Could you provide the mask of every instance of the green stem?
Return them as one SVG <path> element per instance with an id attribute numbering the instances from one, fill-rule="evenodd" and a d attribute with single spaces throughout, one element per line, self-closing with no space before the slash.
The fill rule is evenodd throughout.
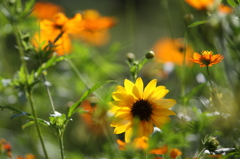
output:
<path id="1" fill-rule="evenodd" d="M 91 86 L 90 86 L 85 78 L 80 72 L 72 61 L 71 59 L 67 59 L 68 62 L 71 66 L 73 70 L 76 74 L 81 80 L 84 84 L 87 89 L 91 89 Z M 94 95 L 95 95 L 101 100 L 103 99 L 95 92 L 94 91 Z"/>
<path id="2" fill-rule="evenodd" d="M 34 103 L 32 97 L 32 93 L 29 87 L 28 78 L 28 73 L 29 75 L 26 62 L 24 59 L 24 51 L 21 43 L 21 39 L 19 34 L 19 30 L 17 24 L 15 24 L 14 32 L 20 55 L 20 57 L 24 70 L 26 85 L 25 89 L 27 97 L 28 97 L 32 111 L 34 119 L 34 120 L 37 130 L 40 141 L 45 155 L 45 158 L 48 159 L 48 155 L 45 147 L 43 138 L 38 124 L 37 117 L 35 110 Z"/>
<path id="3" fill-rule="evenodd" d="M 63 133 L 59 138 L 60 149 L 61 155 L 61 159 L 64 159 L 65 158 L 64 151 L 63 137 Z"/>
<path id="4" fill-rule="evenodd" d="M 51 94 L 51 93 L 48 86 L 46 85 L 47 79 L 46 81 L 46 77 L 43 73 L 42 76 L 44 83 L 45 87 L 47 91 L 48 96 L 50 101 L 53 112 L 54 113 L 55 112 L 55 108 Z"/>
<path id="5" fill-rule="evenodd" d="M 33 115 L 34 119 L 34 123 L 35 123 L 38 134 L 42 147 L 42 148 L 44 152 L 45 158 L 47 159 L 49 158 L 47 153 L 43 138 L 41 132 L 38 122 L 37 118 L 37 114 L 36 113 L 34 104 L 32 96 L 32 92 L 30 90 L 28 93 L 27 91 L 27 96 L 29 100 Z"/>
<path id="6" fill-rule="evenodd" d="M 198 153 L 197 159 L 200 159 L 201 158 L 203 154 L 206 149 L 205 146 L 199 154 Z"/>
<path id="7" fill-rule="evenodd" d="M 214 93 L 214 89 L 212 81 L 209 70 L 209 68 L 210 67 L 206 66 L 208 77 L 208 79 L 210 83 L 211 92 Z"/>

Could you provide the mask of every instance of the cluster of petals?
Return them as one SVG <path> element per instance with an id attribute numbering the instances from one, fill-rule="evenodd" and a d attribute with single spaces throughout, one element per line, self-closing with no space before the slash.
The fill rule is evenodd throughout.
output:
<path id="1" fill-rule="evenodd" d="M 89 44 L 95 45 L 99 46 L 104 44 L 108 41 L 109 37 L 108 29 L 116 24 L 116 19 L 109 17 L 102 17 L 97 11 L 93 10 L 85 10 L 82 14 L 78 13 L 72 18 L 67 18 L 63 12 L 63 9 L 59 6 L 49 2 L 36 2 L 32 14 L 34 16 L 41 20 L 40 23 L 40 31 L 37 31 L 33 37 L 32 42 L 33 46 L 37 48 L 41 48 L 42 49 L 51 44 L 55 46 L 54 50 L 58 55 L 62 55 L 69 54 L 71 50 L 72 46 L 71 39 L 73 38 L 77 38 L 82 40 Z"/>
<path id="2" fill-rule="evenodd" d="M 134 84 L 130 80 L 125 79 L 124 83 L 124 87 L 122 86 L 117 86 L 116 91 L 112 93 L 113 101 L 108 103 L 111 107 L 110 112 L 114 113 L 114 117 L 111 126 L 115 127 L 114 132 L 116 134 L 120 134 L 125 132 L 125 141 L 130 142 L 132 137 L 140 137 L 144 136 L 148 137 L 153 131 L 154 126 L 160 127 L 166 123 L 170 121 L 169 115 L 177 115 L 173 111 L 169 109 L 177 103 L 174 99 L 164 99 L 164 96 L 170 91 L 164 86 L 157 86 L 157 80 L 155 79 L 149 82 L 147 86 L 144 88 L 143 80 L 139 77 Z"/>
<path id="3" fill-rule="evenodd" d="M 200 67 L 206 67 L 211 66 L 220 62 L 224 59 L 224 56 L 220 54 L 213 55 L 213 52 L 211 51 L 202 51 L 202 54 L 196 53 L 193 54 L 193 58 L 191 58 L 189 59 L 196 63 L 200 65 Z"/>

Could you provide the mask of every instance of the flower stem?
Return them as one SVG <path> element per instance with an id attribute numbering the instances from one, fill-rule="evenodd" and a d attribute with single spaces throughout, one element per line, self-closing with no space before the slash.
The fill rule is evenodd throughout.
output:
<path id="1" fill-rule="evenodd" d="M 64 159 L 65 158 L 64 151 L 63 137 L 63 136 L 62 134 L 59 138 L 60 149 L 61 155 L 61 159 Z"/>
<path id="2" fill-rule="evenodd" d="M 46 77 L 43 73 L 42 76 L 46 90 L 47 90 L 47 92 L 51 105 L 53 112 L 54 113 L 55 112 L 55 108 L 51 94 L 51 93 L 48 86 L 47 87 L 46 81 L 47 83 Z"/>
<path id="3" fill-rule="evenodd" d="M 17 24 L 15 24 L 14 32 L 20 55 L 20 57 L 24 71 L 25 78 L 26 84 L 25 89 L 27 97 L 29 100 L 32 111 L 32 112 L 34 119 L 34 120 L 37 130 L 40 141 L 45 155 L 45 158 L 48 159 L 48 155 L 46 150 L 44 142 L 37 119 L 37 115 L 36 115 L 34 103 L 32 97 L 32 91 L 30 87 L 29 88 L 28 77 L 28 71 L 26 62 L 24 58 L 24 51 L 21 43 L 21 39 L 19 34 L 19 30 Z"/>
<path id="4" fill-rule="evenodd" d="M 198 153 L 197 159 L 200 159 L 201 158 L 203 154 L 206 149 L 205 146 L 199 154 Z"/>
<path id="5" fill-rule="evenodd" d="M 44 152 L 45 158 L 47 159 L 49 158 L 47 153 L 43 138 L 41 132 L 38 122 L 37 118 L 37 114 L 36 113 L 34 104 L 32 96 L 32 92 L 30 90 L 28 93 L 27 91 L 27 96 L 29 100 L 33 115 L 34 119 L 34 123 L 35 123 L 38 134 L 42 147 L 42 148 Z"/>

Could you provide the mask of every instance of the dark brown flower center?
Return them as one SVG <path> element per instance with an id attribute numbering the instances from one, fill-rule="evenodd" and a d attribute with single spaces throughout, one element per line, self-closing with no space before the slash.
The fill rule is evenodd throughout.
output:
<path id="1" fill-rule="evenodd" d="M 133 103 L 131 111 L 131 113 L 133 116 L 134 117 L 139 118 L 141 121 L 146 120 L 144 121 L 149 121 L 152 113 L 152 109 L 153 111 L 151 104 L 146 100 L 140 99 L 142 100 L 139 100 L 134 103 Z"/>

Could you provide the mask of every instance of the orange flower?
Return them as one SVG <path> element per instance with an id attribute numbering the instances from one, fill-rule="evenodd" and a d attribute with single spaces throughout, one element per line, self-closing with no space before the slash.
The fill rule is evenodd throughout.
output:
<path id="1" fill-rule="evenodd" d="M 176 64 L 177 65 L 182 66 L 185 58 L 185 61 L 186 65 L 191 65 L 191 63 L 189 59 L 192 55 L 194 51 L 193 50 L 191 46 L 184 43 L 184 39 L 180 38 L 176 39 L 166 38 L 162 38 L 153 46 L 153 50 L 157 61 L 163 63 L 168 62 L 172 62 Z"/>
<path id="2" fill-rule="evenodd" d="M 197 9 L 201 10 L 205 10 L 210 7 L 210 6 L 214 4 L 214 0 L 185 0 L 189 5 Z"/>
<path id="3" fill-rule="evenodd" d="M 233 12 L 233 9 L 231 7 L 221 4 L 220 4 L 218 8 L 218 10 L 220 13 L 224 13 L 227 14 Z"/>
<path id="4" fill-rule="evenodd" d="M 116 24 L 116 20 L 114 18 L 108 17 L 102 17 L 97 11 L 93 10 L 87 10 L 83 12 L 82 17 L 83 15 L 84 26 L 84 30 L 80 31 L 76 36 L 77 37 L 92 45 L 101 46 L 99 45 L 104 45 L 109 39 L 109 34 L 108 29 L 112 27 Z"/>
<path id="5" fill-rule="evenodd" d="M 202 51 L 202 55 L 198 54 L 199 53 L 194 53 L 193 55 L 193 59 L 191 58 L 189 59 L 196 63 L 201 65 L 199 66 L 202 67 L 211 66 L 220 62 L 221 62 L 222 59 L 224 59 L 224 56 L 219 54 L 213 55 L 213 52 L 211 51 Z"/>
<path id="6" fill-rule="evenodd" d="M 170 155 L 172 159 L 176 159 L 178 155 L 179 156 L 183 154 L 182 153 L 179 149 L 175 148 L 170 150 Z"/>
<path id="7" fill-rule="evenodd" d="M 17 159 L 36 159 L 34 155 L 32 154 L 27 154 L 26 153 L 25 158 L 21 157 L 22 156 L 17 156 Z"/>
<path id="8" fill-rule="evenodd" d="M 71 40 L 68 34 L 72 34 L 77 32 L 83 29 L 83 24 L 82 19 L 80 14 L 76 14 L 72 19 L 68 19 L 63 13 L 59 13 L 55 16 L 53 21 L 45 19 L 41 21 L 40 22 L 40 32 L 36 32 L 32 40 L 33 47 L 34 46 L 38 48 L 43 48 L 47 46 L 49 46 L 49 42 L 57 46 L 54 51 L 55 51 L 60 55 L 64 55 L 70 53 L 71 49 Z"/>
<path id="9" fill-rule="evenodd" d="M 34 4 L 34 8 L 31 14 L 32 15 L 40 19 L 53 19 L 55 14 L 60 13 L 58 12 L 63 12 L 63 8 L 53 3 L 47 2 L 37 2 Z"/>
<path id="10" fill-rule="evenodd" d="M 89 99 L 90 100 L 85 100 L 81 103 L 80 107 L 87 112 L 83 113 L 80 114 L 82 120 L 83 120 L 85 125 L 88 130 L 88 132 L 93 133 L 95 135 L 103 135 L 104 133 L 104 129 L 107 129 L 108 124 L 109 124 L 104 116 L 106 116 L 106 112 L 105 111 L 101 111 L 101 113 L 99 109 L 98 110 L 98 106 L 95 102 L 97 101 L 93 101 L 93 102 Z"/>
<path id="11" fill-rule="evenodd" d="M 140 137 L 134 138 L 134 140 L 128 143 L 125 142 L 118 139 L 117 142 L 119 145 L 119 149 L 122 150 L 130 149 L 141 150 L 147 151 L 149 146 L 148 142 L 148 138 L 144 136 Z M 150 150 L 149 152 L 148 150 L 148 153 L 153 154 L 159 155 L 164 154 L 166 154 L 168 150 L 168 146 L 163 146 L 163 147 Z"/>

